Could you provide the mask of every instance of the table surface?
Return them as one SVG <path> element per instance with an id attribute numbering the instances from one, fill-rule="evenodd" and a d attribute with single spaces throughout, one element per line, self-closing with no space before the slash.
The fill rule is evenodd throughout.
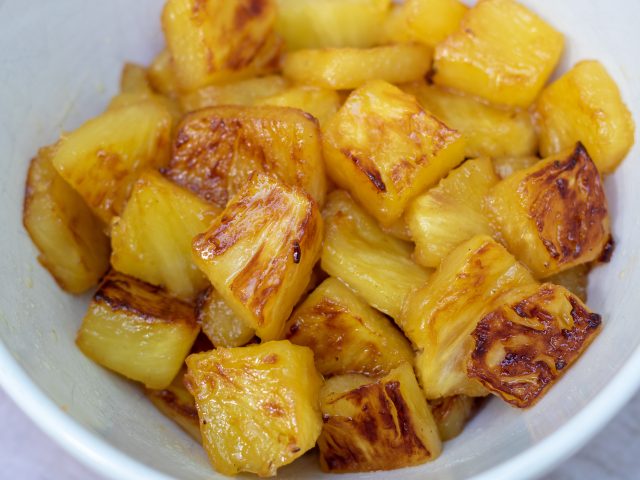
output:
<path id="1" fill-rule="evenodd" d="M 47 437 L 30 421 L 0 389 L 0 417 L 4 426 L 0 431 L 0 464 L 2 468 L 2 478 L 28 480 L 104 480 L 98 475 L 81 465 Z M 635 480 L 640 478 L 640 394 L 638 394 L 608 426 L 577 454 L 546 477 L 545 480 L 575 480 L 604 479 Z"/>

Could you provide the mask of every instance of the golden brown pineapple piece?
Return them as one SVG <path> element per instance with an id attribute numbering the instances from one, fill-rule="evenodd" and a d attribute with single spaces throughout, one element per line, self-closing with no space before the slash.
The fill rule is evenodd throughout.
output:
<path id="1" fill-rule="evenodd" d="M 31 160 L 26 183 L 23 208 L 23 223 L 32 240 L 39 252 L 38 260 L 51 274 L 60 287 L 71 293 L 81 293 L 96 285 L 109 266 L 109 240 L 103 232 L 103 226 L 86 205 L 82 199 L 60 176 L 50 161 L 56 150 L 56 145 L 40 149 L 36 157 Z"/>
<path id="2" fill-rule="evenodd" d="M 191 243 L 194 236 L 205 231 L 221 211 L 218 207 L 202 200 L 193 193 L 174 184 L 155 171 L 150 170 L 143 173 L 134 185 L 133 191 L 121 217 L 116 218 L 112 225 L 111 234 L 112 248 L 111 263 L 116 270 L 140 279 L 146 282 L 166 288 L 172 295 L 191 300 L 210 283 L 193 262 L 191 252 Z"/>
<path id="3" fill-rule="evenodd" d="M 324 151 L 328 172 L 336 184 L 350 191 L 354 198 L 382 223 L 389 226 L 399 219 L 410 200 L 435 183 L 462 160 L 464 143 L 459 133 L 449 128 L 421 107 L 414 97 L 383 81 L 376 80 L 368 83 L 353 92 L 335 116 L 331 120 L 324 132 Z"/>
<path id="4" fill-rule="evenodd" d="M 230 202 L 221 215 L 213 223 L 207 232 L 196 237 L 193 242 L 193 253 L 195 261 L 231 309 L 248 325 L 256 330 L 258 336 L 263 340 L 271 340 L 281 338 L 286 320 L 305 289 L 314 266 L 319 257 L 323 234 L 323 222 L 317 205 L 302 189 L 284 184 L 272 175 L 258 174 L 253 176 L 249 182 Z"/>
<path id="5" fill-rule="evenodd" d="M 290 463 L 314 446 L 322 428 L 322 421 L 318 401 L 322 380 L 314 367 L 312 350 L 295 345 L 287 341 L 275 341 L 256 345 L 228 349 L 220 348 L 206 353 L 190 355 L 187 359 L 188 370 L 187 386 L 196 399 L 204 447 L 214 468 L 222 474 L 233 475 L 242 472 L 251 472 L 263 476 L 274 476 L 279 467 Z"/>
<path id="6" fill-rule="evenodd" d="M 307 346 L 313 350 L 318 371 L 325 376 L 358 373 L 373 375 L 385 374 L 403 362 L 413 363 L 413 352 L 409 343 L 399 330 L 383 315 L 370 307 L 347 287 L 335 278 L 328 278 L 310 294 L 307 298 L 294 312 L 287 323 L 285 331 L 286 338 L 295 344 Z"/>
<path id="7" fill-rule="evenodd" d="M 237 347 L 245 345 L 255 336 L 255 330 L 248 325 L 239 317 L 231 309 L 215 289 L 210 288 L 202 294 L 198 300 L 197 309 L 197 317 L 203 332 L 216 347 Z"/>
<path id="8" fill-rule="evenodd" d="M 320 87 L 306 86 L 295 86 L 281 92 L 257 101 L 256 105 L 269 105 L 298 108 L 312 115 L 317 118 L 321 126 L 325 126 L 327 122 L 337 111 L 340 107 L 341 103 L 340 96 L 336 91 Z"/>
<path id="9" fill-rule="evenodd" d="M 564 287 L 583 301 L 586 302 L 587 298 L 588 276 L 591 268 L 590 264 L 581 264 L 561 272 L 550 277 L 546 280 L 549 283 L 562 286 Z"/>
<path id="10" fill-rule="evenodd" d="M 595 165 L 582 145 L 578 144 L 575 148 L 542 160 L 529 168 L 518 172 L 499 183 L 487 198 L 488 211 L 510 250 L 519 260 L 530 268 L 538 278 L 544 278 L 576 265 L 592 261 L 600 257 L 610 238 L 610 230 L 607 203 L 601 179 Z"/>
<path id="11" fill-rule="evenodd" d="M 436 72 L 433 79 L 435 83 L 485 98 L 495 104 L 526 107 L 532 103 L 555 68 L 563 49 L 563 39 L 562 35 L 525 7 L 513 0 L 481 0 L 465 14 L 458 30 L 436 46 L 434 68 Z"/>
<path id="12" fill-rule="evenodd" d="M 323 213 L 326 231 L 321 259 L 322 269 L 345 283 L 370 305 L 399 321 L 403 303 L 410 292 L 423 286 L 427 281 L 430 271 L 414 263 L 411 258 L 412 246 L 382 231 L 373 218 L 368 215 L 343 191 L 334 191 L 329 196 Z"/>
<path id="13" fill-rule="evenodd" d="M 171 53 L 165 47 L 154 59 L 149 67 L 147 72 L 148 80 L 153 90 L 163 95 L 170 97 L 175 97 L 179 92 L 178 82 L 175 73 Z"/>
<path id="14" fill-rule="evenodd" d="M 459 167 L 451 171 L 448 176 L 440 181 L 438 185 L 417 198 L 411 204 L 404 215 L 416 245 L 414 257 L 418 263 L 428 267 L 437 267 L 445 256 L 459 244 L 475 235 L 482 234 L 492 235 L 492 231 L 489 220 L 483 211 L 482 206 L 485 196 L 498 181 L 489 158 L 468 160 Z"/>
<path id="15" fill-rule="evenodd" d="M 70 134 L 63 136 L 52 158 L 53 165 L 60 174 L 83 198 L 87 204 L 103 222 L 108 224 L 114 216 L 121 214 L 134 182 L 141 171 L 146 168 L 164 166 L 168 160 L 172 119 L 166 107 L 156 100 L 146 100 L 110 110 L 89 121 Z"/>
<path id="16" fill-rule="evenodd" d="M 473 344 L 471 333 L 478 322 L 499 296 L 518 286 L 530 284 L 535 282 L 527 269 L 518 263 L 503 247 L 488 236 L 479 235 L 461 244 L 447 256 L 425 286 L 411 295 L 406 304 L 401 324 L 405 333 L 420 350 L 416 360 L 416 369 L 427 398 L 432 399 L 461 394 L 480 397 L 488 392 L 478 381 L 467 377 L 466 361 Z"/>
<path id="17" fill-rule="evenodd" d="M 540 159 L 539 157 L 531 155 L 533 156 L 511 157 L 501 157 L 493 159 L 494 170 L 500 179 L 505 179 L 516 172 L 530 167 L 537 163 Z"/>
<path id="18" fill-rule="evenodd" d="M 440 437 L 442 441 L 447 441 L 452 439 L 460 434 L 469 420 L 472 416 L 476 408 L 477 398 L 461 395 L 456 395 L 430 401 L 429 403 L 433 417 L 437 426 Z"/>
<path id="19" fill-rule="evenodd" d="M 128 276 L 112 271 L 105 279 L 91 301 L 76 340 L 77 345 L 84 354 L 99 364 L 133 380 L 138 381 L 153 389 L 163 389 L 169 386 L 181 367 L 199 331 L 192 306 L 169 296 L 161 289 Z"/>
<path id="20" fill-rule="evenodd" d="M 536 116 L 540 129 L 541 152 L 544 157 L 555 154 L 572 147 L 579 141 L 583 143 L 601 173 L 611 173 L 624 158 L 634 142 L 634 123 L 630 112 L 622 99 L 617 85 L 599 61 L 581 61 L 568 72 L 543 90 L 535 106 Z"/>
<path id="21" fill-rule="evenodd" d="M 425 463 L 438 457 L 441 451 L 441 441 L 429 407 L 419 387 L 410 364 L 404 363 L 379 380 L 373 380 L 360 375 L 352 375 L 333 377 L 327 381 L 321 392 L 321 405 L 324 424 L 318 443 L 321 467 L 324 471 L 336 473 L 381 470 L 388 470 Z"/>
<path id="22" fill-rule="evenodd" d="M 320 131 L 317 122 L 307 114 L 296 109 L 281 107 L 220 106 L 201 110 L 187 115 L 179 126 L 173 149 L 173 155 L 167 174 L 172 180 L 194 192 L 204 199 L 224 207 L 229 198 L 245 186 L 253 172 L 273 172 L 285 182 L 302 187 L 321 205 L 324 201 L 326 186 L 323 163 Z"/>
<path id="23" fill-rule="evenodd" d="M 601 322 L 601 316 L 591 312 L 578 298 L 563 287 L 546 283 L 539 286 L 531 285 L 516 289 L 508 294 L 502 305 L 487 314 L 479 321 L 472 334 L 474 345 L 467 366 L 469 376 L 478 380 L 489 390 L 513 405 L 522 408 L 529 407 L 545 394 L 567 368 L 573 364 L 598 333 Z"/>
<path id="24" fill-rule="evenodd" d="M 402 83 L 414 81 L 424 77 L 431 65 L 433 51 L 427 46 L 408 43 L 362 49 L 345 47 L 301 50 L 289 53 L 284 59 L 282 64 L 283 74 L 295 83 L 313 85 L 330 89 L 340 90 L 357 88 L 369 81 L 378 79 L 393 83 Z"/>

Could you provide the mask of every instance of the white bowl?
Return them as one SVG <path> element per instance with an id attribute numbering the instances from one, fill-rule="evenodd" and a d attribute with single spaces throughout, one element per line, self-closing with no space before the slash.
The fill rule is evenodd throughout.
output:
<path id="1" fill-rule="evenodd" d="M 88 300 L 65 295 L 36 261 L 36 252 L 21 224 L 23 186 L 28 161 L 40 146 L 53 142 L 63 129 L 69 131 L 100 111 L 117 88 L 120 69 L 125 60 L 147 63 L 162 46 L 159 19 L 161 0 L 112 0 L 108 2 L 75 0 L 28 2 L 10 0 L 0 3 L 0 101 L 2 128 L 0 132 L 0 196 L 1 214 L 0 243 L 3 253 L 0 263 L 0 384 L 44 430 L 89 466 L 114 479 L 216 479 L 201 448 L 151 406 L 136 387 L 90 362 L 76 348 L 73 341 Z M 640 223 L 636 210 L 640 205 L 640 180 L 639 147 L 635 147 L 618 171 L 606 183 L 617 246 L 611 263 L 595 270 L 590 278 L 589 305 L 604 316 L 604 329 L 588 351 L 543 400 L 530 410 L 519 411 L 493 400 L 458 438 L 447 444 L 442 457 L 425 466 L 380 474 L 346 475 L 339 478 L 458 479 L 472 477 L 486 479 L 531 478 L 540 475 L 584 444 L 630 397 L 640 382 L 640 326 L 638 319 L 640 272 L 637 247 L 640 237 Z M 566 35 L 567 45 L 561 70 L 583 58 L 601 59 L 618 83 L 636 121 L 640 122 L 640 35 L 636 20 L 640 14 L 640 3 L 602 0 L 531 0 L 525 2 Z M 281 470 L 281 478 L 300 478 L 304 471 L 311 478 L 322 477 L 312 455 Z"/>

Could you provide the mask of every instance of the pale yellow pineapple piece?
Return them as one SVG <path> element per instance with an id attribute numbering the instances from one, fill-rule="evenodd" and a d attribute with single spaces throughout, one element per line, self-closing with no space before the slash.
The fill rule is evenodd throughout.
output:
<path id="1" fill-rule="evenodd" d="M 382 231 L 374 219 L 364 212 L 351 198 L 346 192 L 337 190 L 329 195 L 323 214 L 325 221 L 325 236 L 321 259 L 321 265 L 323 270 L 344 282 L 370 305 L 399 321 L 402 306 L 408 294 L 424 285 L 429 277 L 430 271 L 414 263 L 411 258 L 412 246 Z"/>
<path id="2" fill-rule="evenodd" d="M 399 330 L 383 315 L 369 306 L 340 281 L 334 278 L 328 278 L 312 292 L 302 304 L 296 308 L 286 325 L 285 334 L 286 338 L 295 344 L 307 346 L 313 350 L 317 369 L 322 374 L 326 376 L 354 373 L 373 375 L 385 374 L 403 362 L 412 363 L 414 355 L 409 343 Z"/>
<path id="3" fill-rule="evenodd" d="M 377 80 L 368 83 L 351 93 L 347 100 L 330 122 L 324 132 L 324 152 L 328 173 L 337 185 L 348 190 L 361 205 L 384 225 L 389 226 L 399 219 L 409 202 L 428 187 L 434 184 L 450 170 L 463 160 L 464 142 L 459 132 L 451 129 L 421 107 L 414 97 L 383 81 Z"/>
<path id="4" fill-rule="evenodd" d="M 578 144 L 575 148 L 541 160 L 529 168 L 516 173 L 498 183 L 487 198 L 487 210 L 509 249 L 519 260 L 530 268 L 538 278 L 544 278 L 577 265 L 599 259 L 610 239 L 610 224 L 606 198 L 601 178 L 595 165 L 582 145 Z"/>
<path id="5" fill-rule="evenodd" d="M 581 264 L 549 277 L 546 282 L 564 287 L 583 301 L 586 302 L 587 300 L 588 276 L 591 268 L 590 264 Z M 606 255 L 607 247 L 611 252 L 613 249 L 613 242 L 611 245 L 605 247 L 605 252 L 602 252 Z M 600 261 L 608 261 L 608 258 L 601 258 Z"/>
<path id="6" fill-rule="evenodd" d="M 147 72 L 148 80 L 151 86 L 156 92 L 169 97 L 173 97 L 177 95 L 179 90 L 178 83 L 175 73 L 171 53 L 165 48 L 156 56 L 149 67 Z"/>
<path id="7" fill-rule="evenodd" d="M 579 141 L 584 145 L 601 173 L 611 173 L 626 156 L 634 142 L 634 124 L 630 111 L 624 103 L 617 85 L 599 61 L 581 61 L 556 81 L 544 89 L 535 105 L 536 117 L 540 129 L 541 155 L 548 156 L 572 147 Z"/>
<path id="8" fill-rule="evenodd" d="M 318 443 L 321 468 L 326 472 L 336 473 L 387 470 L 421 464 L 439 457 L 442 447 L 437 428 L 429 407 L 417 382 L 410 364 L 404 363 L 379 380 L 370 379 L 360 375 L 337 376 L 328 380 L 320 393 L 324 425 Z"/>
<path id="9" fill-rule="evenodd" d="M 249 326 L 255 329 L 257 334 L 263 341 L 281 338 L 285 323 L 306 287 L 314 265 L 319 258 L 323 234 L 323 222 L 317 204 L 302 189 L 284 184 L 273 175 L 255 174 L 248 183 L 229 203 L 226 208 L 205 233 L 197 236 L 193 242 L 193 258 L 231 309 Z"/>
<path id="10" fill-rule="evenodd" d="M 447 256 L 425 286 L 411 295 L 406 303 L 401 324 L 405 333 L 420 350 L 416 360 L 416 369 L 427 398 L 433 399 L 460 394 L 471 396 L 484 396 L 488 391 L 477 381 L 467 377 L 466 362 L 473 345 L 471 334 L 477 323 L 490 308 L 499 296 L 518 286 L 535 282 L 528 270 L 517 262 L 503 247 L 488 236 L 479 235 L 461 244 Z"/>
<path id="11" fill-rule="evenodd" d="M 436 73 L 433 78 L 435 83 L 485 98 L 494 104 L 527 107 L 532 103 L 553 71 L 562 53 L 564 40 L 561 34 L 532 12 L 514 0 L 481 0 L 465 14 L 457 31 L 436 46 L 434 68 Z"/>
<path id="12" fill-rule="evenodd" d="M 103 226 L 86 205 L 83 200 L 60 176 L 54 168 L 50 160 L 58 147 L 54 146 L 40 148 L 36 157 L 31 160 L 26 182 L 23 207 L 23 224 L 39 252 L 38 260 L 51 274 L 60 287 L 71 293 L 81 293 L 96 285 L 102 276 L 109 268 L 109 240 L 103 232 Z"/>
<path id="13" fill-rule="evenodd" d="M 200 297 L 197 306 L 197 317 L 203 332 L 216 347 L 237 347 L 245 345 L 255 336 L 255 330 L 248 325 L 239 317 L 234 312 L 226 303 L 218 292 L 214 289 L 210 288 Z"/>
<path id="14" fill-rule="evenodd" d="M 339 90 L 356 88 L 371 80 L 378 79 L 393 83 L 403 83 L 417 80 L 425 76 L 431 66 L 432 50 L 427 46 L 408 43 L 362 49 L 348 47 L 301 50 L 287 54 L 282 62 L 283 75 L 296 83 L 310 85 Z"/>
<path id="15" fill-rule="evenodd" d="M 286 341 L 274 341 L 256 345 L 228 349 L 219 348 L 206 353 L 190 355 L 187 359 L 188 370 L 187 385 L 196 400 L 204 447 L 214 468 L 222 474 L 233 475 L 242 472 L 251 472 L 263 476 L 274 476 L 278 468 L 292 462 L 314 446 L 322 428 L 322 421 L 319 405 L 319 395 L 322 379 L 315 369 L 312 350 Z"/>
<path id="16" fill-rule="evenodd" d="M 429 401 L 433 417 L 437 426 L 440 437 L 444 442 L 452 439 L 459 435 L 463 430 L 466 424 L 472 416 L 476 408 L 477 398 L 462 395 L 457 395 Z"/>
<path id="17" fill-rule="evenodd" d="M 483 211 L 482 207 L 485 196 L 498 181 L 490 158 L 466 160 L 460 167 L 451 171 L 448 176 L 440 181 L 438 185 L 415 199 L 404 214 L 416 247 L 414 257 L 419 264 L 429 267 L 437 267 L 445 256 L 459 244 L 478 234 L 492 235 L 492 229 L 488 218 Z"/>
<path id="18" fill-rule="evenodd" d="M 283 38 L 289 50 L 312 48 L 337 47 L 353 47 L 366 48 L 374 45 L 378 39 L 378 29 L 384 20 L 392 0 L 277 0 L 278 10 L 276 22 L 276 30 Z"/>
<path id="19" fill-rule="evenodd" d="M 516 172 L 530 167 L 537 163 L 540 159 L 539 157 L 531 155 L 533 156 L 509 157 L 502 157 L 493 159 L 494 170 L 500 179 L 505 179 Z"/>
<path id="20" fill-rule="evenodd" d="M 466 157 L 476 157 L 487 156 L 493 158 L 530 156 L 536 153 L 537 147 L 537 138 L 531 117 L 527 111 L 507 109 L 500 109 L 481 102 L 468 95 L 454 93 L 435 86 L 428 86 L 424 80 L 403 86 L 403 90 L 415 96 L 423 107 L 442 121 L 448 126 L 461 132 L 465 138 L 466 143 L 465 152 Z"/>
<path id="21" fill-rule="evenodd" d="M 87 204 L 104 223 L 108 224 L 113 217 L 121 214 L 134 182 L 141 171 L 146 168 L 164 166 L 169 159 L 170 137 L 172 118 L 166 107 L 153 99 L 110 110 L 89 121 L 73 132 L 63 136 L 55 153 L 52 158 L 52 163 L 60 175 L 80 194 Z"/>
<path id="22" fill-rule="evenodd" d="M 258 105 L 271 105 L 297 108 L 306 112 L 317 118 L 321 126 L 325 126 L 328 121 L 337 111 L 342 103 L 339 94 L 334 90 L 319 87 L 307 86 L 296 86 L 287 89 L 281 92 L 259 100 L 255 103 Z"/>
<path id="23" fill-rule="evenodd" d="M 163 389 L 168 387 L 180 369 L 199 331 L 192 306 L 169 296 L 161 289 L 114 271 L 107 276 L 94 296 L 77 336 L 76 343 L 82 352 L 97 363 L 126 377 L 141 382 L 151 389 Z"/>

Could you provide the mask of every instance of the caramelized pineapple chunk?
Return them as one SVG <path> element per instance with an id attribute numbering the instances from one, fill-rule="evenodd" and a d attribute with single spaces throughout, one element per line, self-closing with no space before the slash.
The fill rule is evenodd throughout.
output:
<path id="1" fill-rule="evenodd" d="M 199 297 L 197 307 L 197 317 L 203 332 L 216 347 L 237 347 L 245 345 L 255 336 L 255 330 L 249 326 L 233 312 L 215 289 L 210 288 Z"/>
<path id="2" fill-rule="evenodd" d="M 449 128 L 421 107 L 414 97 L 383 81 L 371 81 L 352 93 L 324 131 L 324 151 L 328 172 L 335 183 L 346 189 L 373 215 L 382 223 L 388 226 L 398 220 L 411 199 L 436 182 L 463 159 L 464 143 L 459 133 Z"/>
<path id="3" fill-rule="evenodd" d="M 170 51 L 165 48 L 154 59 L 148 69 L 147 74 L 149 82 L 154 91 L 163 95 L 170 97 L 175 97 L 179 90 L 178 83 L 173 66 L 173 62 Z"/>
<path id="4" fill-rule="evenodd" d="M 258 174 L 253 176 L 249 182 L 230 202 L 220 217 L 215 220 L 207 232 L 196 237 L 193 242 L 193 255 L 196 263 L 207 276 L 220 295 L 233 311 L 265 341 L 281 338 L 286 320 L 305 289 L 314 266 L 319 257 L 323 234 L 323 222 L 316 203 L 302 189 L 284 184 L 272 175 Z"/>
<path id="5" fill-rule="evenodd" d="M 321 259 L 322 269 L 331 275 L 340 279 L 351 288 L 370 305 L 399 321 L 403 303 L 410 292 L 424 285 L 429 277 L 429 271 L 414 263 L 411 258 L 412 246 L 383 232 L 372 217 L 368 215 L 343 191 L 334 191 L 329 196 L 323 213 L 326 231 Z"/>
<path id="6" fill-rule="evenodd" d="M 287 341 L 274 341 L 256 345 L 229 349 L 219 348 L 206 353 L 190 355 L 187 359 L 188 373 L 186 379 L 189 390 L 194 395 L 198 411 L 204 447 L 214 468 L 222 474 L 233 475 L 242 472 L 251 472 L 263 476 L 274 476 L 279 467 L 290 463 L 313 447 L 322 429 L 322 421 L 318 401 L 322 380 L 314 367 L 312 350 L 294 345 Z"/>
<path id="7" fill-rule="evenodd" d="M 412 237 L 416 244 L 414 257 L 418 263 L 428 267 L 437 267 L 445 256 L 459 244 L 475 235 L 482 234 L 492 235 L 492 231 L 489 221 L 482 208 L 484 197 L 498 181 L 489 158 L 480 158 L 467 161 L 453 171 L 436 186 L 414 200 L 410 205 L 405 215 Z"/>
<path id="8" fill-rule="evenodd" d="M 443 441 L 451 440 L 460 434 L 469 420 L 472 416 L 476 407 L 477 400 L 475 398 L 463 395 L 457 395 L 429 401 L 433 417 L 437 426 L 440 437 Z"/>
<path id="9" fill-rule="evenodd" d="M 479 2 L 465 14 L 457 31 L 436 46 L 434 68 L 436 72 L 433 79 L 436 84 L 454 88 L 458 90 L 482 97 L 493 103 L 513 106 L 526 107 L 532 103 L 553 71 L 561 55 L 564 41 L 562 35 L 525 7 L 513 0 L 484 0 Z"/>
<path id="10" fill-rule="evenodd" d="M 173 155 L 167 174 L 170 179 L 194 192 L 204 199 L 224 207 L 232 196 L 246 185 L 252 172 L 273 172 L 284 182 L 302 187 L 321 205 L 324 201 L 326 189 L 320 131 L 316 120 L 296 109 L 280 107 L 219 106 L 201 110 L 187 115 L 179 126 L 173 149 Z"/>
<path id="11" fill-rule="evenodd" d="M 494 170 L 500 179 L 504 179 L 510 176 L 516 172 L 530 167 L 537 163 L 540 159 L 539 157 L 531 155 L 532 156 L 510 157 L 501 157 L 493 159 Z"/>
<path id="12" fill-rule="evenodd" d="M 540 127 L 541 150 L 542 156 L 548 156 L 572 147 L 579 141 L 583 143 L 601 173 L 611 173 L 624 158 L 634 143 L 634 123 L 630 112 L 621 97 L 618 87 L 599 61 L 582 61 L 549 86 L 544 89 L 537 101 L 535 108 L 537 121 Z"/>
<path id="13" fill-rule="evenodd" d="M 534 166 L 516 173 L 499 183 L 487 199 L 488 211 L 510 250 L 517 258 L 531 269 L 537 277 L 544 278 L 576 265 L 592 261 L 600 257 L 610 237 L 610 230 L 607 203 L 601 179 L 595 165 L 582 145 L 578 144 L 575 148 L 537 162 Z"/>
<path id="14" fill-rule="evenodd" d="M 163 389 L 169 386 L 179 370 L 198 334 L 199 330 L 192 306 L 169 296 L 161 289 L 128 276 L 112 271 L 105 279 L 91 301 L 76 340 L 77 345 L 84 354 L 95 362 L 124 376 L 140 382 L 153 389 Z"/>
<path id="15" fill-rule="evenodd" d="M 295 344 L 307 346 L 313 350 L 317 369 L 322 375 L 337 375 L 351 373 L 360 373 L 372 375 L 384 374 L 404 362 L 413 363 L 413 352 L 409 343 L 391 322 L 381 314 L 370 307 L 341 282 L 333 278 L 329 278 L 316 288 L 294 312 L 287 323 L 285 331 L 286 338 Z"/>
<path id="16" fill-rule="evenodd" d="M 429 47 L 417 44 L 396 44 L 365 49 L 351 48 L 330 48 L 301 50 L 290 53 L 285 57 L 282 64 L 283 74 L 294 82 L 338 90 L 357 88 L 370 80 L 379 79 L 392 83 L 400 83 L 409 82 L 423 78 L 431 66 L 432 52 Z"/>
<path id="17" fill-rule="evenodd" d="M 310 114 L 317 118 L 321 126 L 325 126 L 327 122 L 337 111 L 340 107 L 341 103 L 340 96 L 336 91 L 324 88 L 309 86 L 295 86 L 273 95 L 259 100 L 255 103 L 258 105 L 271 105 L 297 108 Z"/>
<path id="18" fill-rule="evenodd" d="M 52 163 L 60 175 L 80 194 L 87 204 L 104 223 L 108 224 L 113 217 L 121 214 L 134 182 L 140 172 L 145 168 L 164 166 L 168 160 L 172 119 L 166 107 L 154 100 L 146 100 L 116 109 L 112 109 L 89 121 L 70 134 L 63 136 L 52 158 Z"/>
<path id="19" fill-rule="evenodd" d="M 82 199 L 60 176 L 54 168 L 51 161 L 57 146 L 40 148 L 36 157 L 31 160 L 26 183 L 23 208 L 23 223 L 32 240 L 39 252 L 38 261 L 48 270 L 60 287 L 71 293 L 81 293 L 96 285 L 109 266 L 109 240 L 103 232 L 103 226 L 86 205 Z"/>
<path id="20" fill-rule="evenodd" d="M 600 329 L 601 319 L 600 315 L 593 313 L 574 295 L 563 287 L 547 283 L 538 286 L 530 285 L 510 292 L 503 305 L 483 316 L 472 333 L 474 344 L 467 366 L 469 376 L 478 380 L 488 389 L 516 407 L 525 408 L 530 406 L 543 396 L 567 368 L 571 366 L 596 336 Z"/>
<path id="21" fill-rule="evenodd" d="M 321 467 L 323 471 L 335 473 L 386 470 L 421 464 L 437 458 L 441 451 L 441 441 L 429 407 L 419 387 L 410 364 L 404 363 L 376 382 L 361 375 L 340 376 L 329 379 L 321 391 L 321 405 L 324 423 L 321 436 L 318 440 Z"/>
<path id="22" fill-rule="evenodd" d="M 479 235 L 461 244 L 447 256 L 425 286 L 411 295 L 406 304 L 401 324 L 405 333 L 421 351 L 415 360 L 418 375 L 428 400 L 460 394 L 471 396 L 483 396 L 488 391 L 476 380 L 468 378 L 466 370 L 466 360 L 473 347 L 471 333 L 478 322 L 499 296 L 518 286 L 530 284 L 535 282 L 527 269 L 518 263 L 503 247 L 488 236 Z"/>

